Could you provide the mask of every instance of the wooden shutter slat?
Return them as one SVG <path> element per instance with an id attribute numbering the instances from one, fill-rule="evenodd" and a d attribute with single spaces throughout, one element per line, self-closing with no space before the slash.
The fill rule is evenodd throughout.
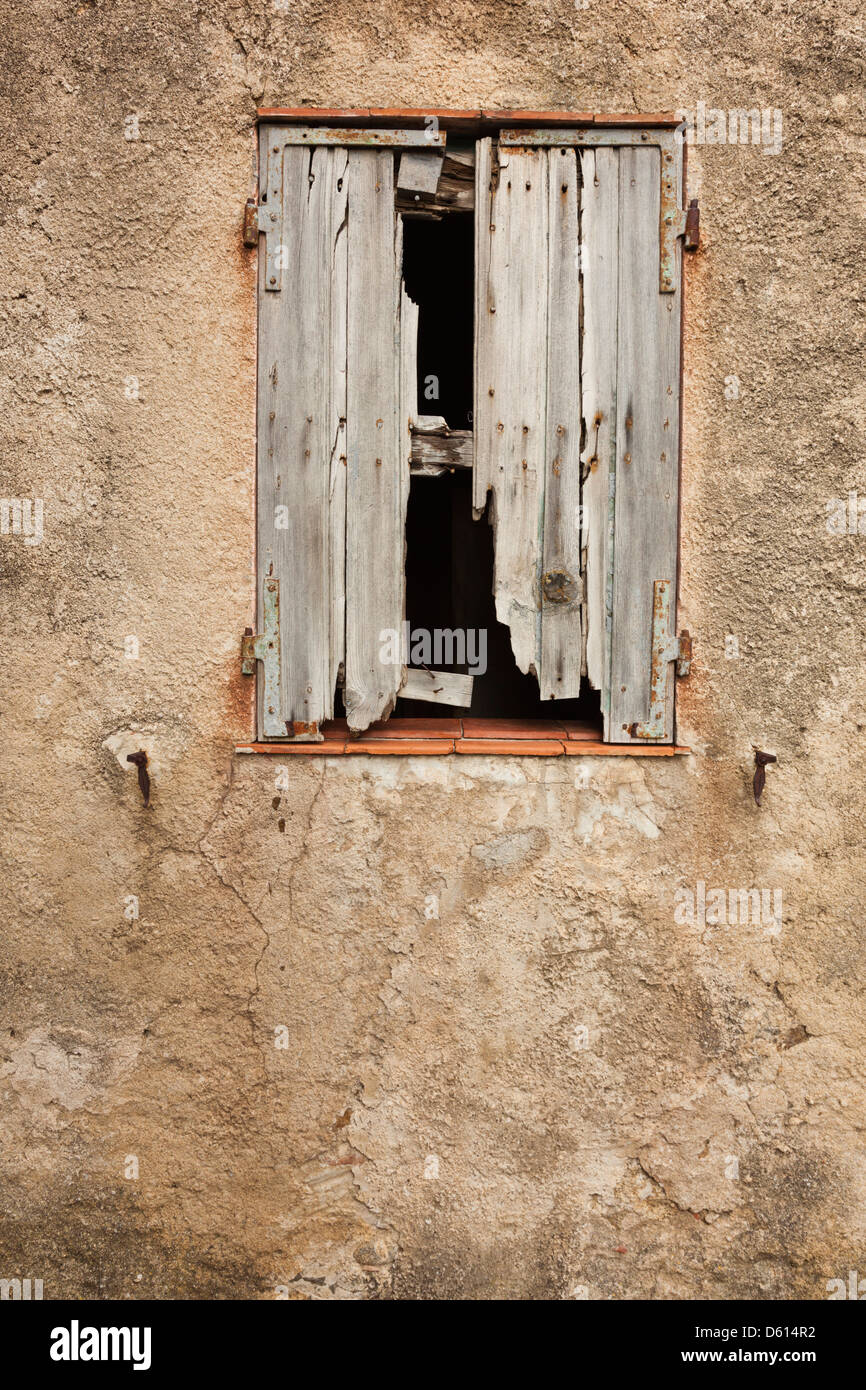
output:
<path id="1" fill-rule="evenodd" d="M 579 694 L 581 659 L 581 565 L 578 508 L 580 499 L 579 210 L 577 166 L 574 151 L 498 149 L 487 139 L 477 143 L 476 220 L 476 393 L 473 419 L 474 465 L 473 501 L 476 517 L 482 513 L 489 493 L 494 536 L 494 590 L 498 620 L 509 627 L 515 662 L 522 672 L 535 672 L 543 699 L 564 699 Z"/>
<path id="2" fill-rule="evenodd" d="M 348 154 L 346 150 L 334 150 L 334 175 L 337 185 L 335 192 L 333 278 L 331 326 L 331 373 L 329 438 L 331 442 L 330 473 L 330 526 L 329 563 L 331 579 L 329 709 L 332 717 L 333 699 L 340 668 L 345 662 L 346 580 L 347 409 L 348 297 L 348 237 L 347 220 L 348 198 Z"/>
<path id="3" fill-rule="evenodd" d="M 400 258 L 394 202 L 394 160 L 393 153 L 351 149 L 348 154 L 349 213 L 348 219 L 347 492 L 346 541 L 346 649 L 345 702 L 349 727 L 358 731 L 391 713 L 404 675 L 400 664 L 381 659 L 385 632 L 400 630 L 404 605 L 404 540 L 408 474 L 400 417 Z"/>
<path id="4" fill-rule="evenodd" d="M 631 726 L 647 720 L 650 710 L 653 584 L 665 579 L 676 593 L 678 493 L 680 319 L 680 275 L 675 293 L 659 293 L 658 244 L 660 170 L 658 149 L 622 148 L 619 152 L 619 262 L 616 421 L 616 478 L 611 670 L 610 739 L 615 742 L 637 741 Z M 673 663 L 667 667 L 666 742 L 673 738 Z"/>
<path id="5" fill-rule="evenodd" d="M 259 326 L 260 381 L 258 411 L 259 456 L 258 507 L 259 575 L 273 574 L 280 582 L 281 721 L 287 725 L 317 723 L 333 714 L 333 661 L 341 659 L 339 629 L 332 621 L 332 593 L 340 578 L 332 573 L 331 514 L 331 472 L 335 410 L 340 408 L 338 390 L 341 325 L 345 318 L 345 292 L 333 275 L 335 248 L 345 213 L 345 193 L 337 187 L 347 158 L 340 149 L 282 149 L 281 292 L 260 295 Z"/>
<path id="6" fill-rule="evenodd" d="M 473 461 L 473 509 L 477 519 L 483 514 L 492 480 L 496 402 L 489 389 L 491 383 L 486 381 L 493 353 L 492 334 L 494 326 L 489 320 L 489 288 L 493 233 L 490 229 L 492 213 L 493 141 L 490 137 L 476 141 L 475 190 L 474 303 L 473 429 L 474 456 Z"/>
<path id="7" fill-rule="evenodd" d="M 610 630 L 612 595 L 613 498 L 616 475 L 616 425 L 615 416 L 617 353 L 619 194 L 619 150 L 612 148 L 581 151 L 582 193 L 583 342 L 582 349 L 582 409 L 585 434 L 583 504 L 583 539 L 586 585 L 586 625 L 585 642 L 587 677 L 591 686 L 601 692 L 605 739 L 609 737 L 610 711 Z"/>
<path id="8" fill-rule="evenodd" d="M 476 365 L 476 409 L 472 423 L 477 429 L 473 497 L 476 514 L 482 513 L 490 490 L 494 545 L 494 590 L 497 619 L 509 627 L 514 658 L 521 672 L 537 671 L 540 660 L 541 614 L 539 596 L 542 550 L 546 438 L 548 189 L 545 151 L 500 151 L 498 173 L 483 184 L 485 160 L 480 160 L 476 204 L 483 225 L 479 235 L 480 249 Z"/>
<path id="9" fill-rule="evenodd" d="M 548 297 L 545 467 L 543 506 L 543 550 L 541 568 L 541 646 L 538 676 L 542 700 L 578 697 L 581 677 L 581 539 L 579 521 L 581 486 L 580 436 L 580 346 L 579 177 L 575 151 L 562 148 L 545 154 L 548 176 Z"/>

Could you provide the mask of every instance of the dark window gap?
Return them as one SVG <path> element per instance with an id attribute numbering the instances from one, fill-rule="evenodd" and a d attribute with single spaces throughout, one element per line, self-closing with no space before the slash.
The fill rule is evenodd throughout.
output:
<path id="1" fill-rule="evenodd" d="M 410 489 L 406 538 L 407 615 L 412 628 L 486 630 L 486 672 L 475 676 L 471 708 L 461 708 L 435 703 L 397 699 L 396 716 L 439 717 L 470 715 L 478 717 L 538 719 L 577 719 L 601 723 L 599 694 L 586 687 L 578 700 L 542 701 L 535 676 L 517 671 L 508 629 L 496 620 L 493 592 L 493 534 L 486 517 L 473 521 L 471 477 L 468 471 L 457 470 L 437 478 L 415 478 Z M 442 663 L 438 669 L 466 672 L 469 666 Z"/>
<path id="2" fill-rule="evenodd" d="M 417 353 L 418 413 L 443 416 L 452 429 L 471 428 L 473 393 L 474 218 L 468 213 L 443 215 L 440 221 L 412 216 L 403 219 L 403 269 L 406 292 L 419 307 L 418 349 Z"/>

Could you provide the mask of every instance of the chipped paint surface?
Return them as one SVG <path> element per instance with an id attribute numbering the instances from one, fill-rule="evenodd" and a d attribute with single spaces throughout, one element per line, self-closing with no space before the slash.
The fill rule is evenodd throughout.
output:
<path id="1" fill-rule="evenodd" d="M 827 1280 L 865 1266 L 863 798 L 866 746 L 862 611 L 866 538 L 827 535 L 825 500 L 862 491 L 866 398 L 855 371 L 863 310 L 857 299 L 861 57 L 853 42 L 853 3 L 701 13 L 653 0 L 639 11 L 554 0 L 532 7 L 459 0 L 447 8 L 296 5 L 53 5 L 4 8 L 15 95 L 2 152 L 11 235 L 3 264 L 4 495 L 45 498 L 43 542 L 27 549 L 0 536 L 7 661 L 0 666 L 4 952 L 0 1046 L 3 1104 L 1 1274 L 32 1270 L 48 1298 L 566 1298 L 580 1285 L 591 1299 L 824 1299 Z M 791 134 L 777 158 L 747 146 L 688 148 L 689 196 L 701 196 L 702 248 L 686 261 L 681 614 L 697 642 L 692 676 L 678 691 L 678 737 L 692 757 L 240 757 L 232 749 L 252 738 L 252 682 L 240 673 L 240 635 L 257 627 L 254 572 L 255 253 L 242 245 L 243 208 L 253 186 L 256 106 L 383 107 L 449 103 L 475 115 L 493 108 L 569 109 L 578 97 L 592 111 L 779 105 Z M 675 921 L 675 893 L 698 883 L 784 891 L 782 931 Z M 128 753 L 146 751 L 152 791 L 146 811 Z M 773 752 L 759 809 L 753 801 L 754 750 Z M 833 192 L 832 236 L 817 214 Z"/>

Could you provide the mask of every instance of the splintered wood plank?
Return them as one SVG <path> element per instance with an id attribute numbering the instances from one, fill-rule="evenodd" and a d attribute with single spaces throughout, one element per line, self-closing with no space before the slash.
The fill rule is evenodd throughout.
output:
<path id="1" fill-rule="evenodd" d="M 413 192 L 436 193 L 444 158 L 444 150 L 438 151 L 414 151 L 403 153 L 400 157 L 397 185 L 398 189 Z"/>
<path id="2" fill-rule="evenodd" d="M 331 376 L 329 436 L 331 440 L 330 497 L 330 535 L 329 558 L 331 583 L 329 718 L 333 716 L 333 698 L 338 679 L 345 662 L 346 590 L 347 396 L 347 291 L 348 257 L 347 252 L 348 152 L 337 148 L 333 153 L 334 207 L 334 246 L 331 327 Z"/>
<path id="3" fill-rule="evenodd" d="M 475 147 L 463 150 L 447 149 L 437 192 L 437 200 L 447 208 L 462 211 L 473 211 L 475 206 Z"/>
<path id="4" fill-rule="evenodd" d="M 402 245 L 403 227 L 402 218 L 397 218 L 395 276 L 399 294 L 400 312 L 399 325 L 399 395 L 397 407 L 398 421 L 399 474 L 398 511 L 402 519 L 398 544 L 401 571 L 400 632 L 405 614 L 405 569 L 406 553 L 405 524 L 410 488 L 413 439 L 412 430 L 418 413 L 417 392 L 417 347 L 419 312 L 418 307 L 407 294 L 402 282 Z M 379 543 L 379 537 L 373 533 L 369 542 L 374 553 Z M 399 671 L 399 684 L 405 677 L 405 666 L 401 664 Z"/>
<path id="5" fill-rule="evenodd" d="M 401 368 L 399 341 L 401 305 L 394 197 L 394 158 L 391 152 L 351 149 L 348 155 L 348 305 L 346 587 L 346 659 L 345 704 L 350 729 L 360 730 L 391 712 L 402 680 L 402 666 L 382 658 L 389 655 L 386 633 L 400 631 L 404 605 L 404 532 L 409 470 L 399 408 Z"/>
<path id="6" fill-rule="evenodd" d="M 468 708 L 471 704 L 474 678 L 468 674 L 434 671 L 424 668 L 408 668 L 406 675 L 406 682 L 400 691 L 400 698 L 424 701 Z"/>
<path id="7" fill-rule="evenodd" d="M 411 451 L 412 476 L 440 476 L 456 468 L 471 469 L 473 465 L 473 436 L 470 430 L 450 430 L 446 428 L 441 431 L 433 433 L 413 431 Z"/>
<path id="8" fill-rule="evenodd" d="M 583 461 L 582 526 L 586 593 L 585 632 L 586 672 L 590 685 L 601 692 L 606 738 L 610 719 L 610 641 L 616 434 L 615 421 L 617 354 L 619 185 L 619 151 L 613 147 L 581 151 L 582 188 L 581 235 L 583 294 L 582 402 L 585 443 Z"/>
<path id="9" fill-rule="evenodd" d="M 477 212 L 477 255 L 475 459 L 473 505 L 480 515 L 491 491 L 491 518 L 494 529 L 494 590 L 497 619 L 509 627 L 514 658 L 521 672 L 537 671 L 540 659 L 541 611 L 539 596 L 545 475 L 548 191 L 546 153 L 542 150 L 499 150 L 499 170 L 491 174 L 489 142 L 481 141 L 478 148 Z"/>
<path id="10" fill-rule="evenodd" d="M 620 742 L 633 738 L 631 727 L 649 716 L 654 581 L 667 579 L 676 593 L 677 555 L 680 290 L 662 295 L 658 289 L 659 149 L 622 148 L 619 154 L 619 276 L 616 422 L 616 476 L 611 674 L 610 740 Z M 667 739 L 673 736 L 673 664 L 668 664 Z"/>
<path id="11" fill-rule="evenodd" d="M 474 265 L 474 353 L 473 376 L 473 434 L 475 443 L 473 466 L 473 512 L 478 519 L 486 507 L 488 491 L 492 484 L 495 443 L 495 388 L 491 382 L 481 380 L 482 371 L 489 375 L 495 359 L 495 343 L 494 324 L 490 315 L 489 290 L 492 252 L 493 154 L 493 141 L 489 138 L 477 140 L 475 174 Z"/>
<path id="12" fill-rule="evenodd" d="M 411 463 L 412 453 L 412 433 L 418 419 L 417 390 L 417 347 L 419 312 L 418 307 L 401 286 L 400 348 L 401 352 L 401 404 L 400 408 L 402 439 L 407 465 Z M 397 273 L 399 277 L 401 268 L 398 263 Z M 402 245 L 402 236 L 397 242 Z"/>
<path id="13" fill-rule="evenodd" d="M 343 219 L 344 198 L 337 186 L 346 155 L 339 150 L 290 148 L 282 150 L 282 200 L 281 291 L 259 296 L 259 349 L 260 353 L 258 507 L 259 589 L 265 576 L 271 573 L 280 581 L 281 719 L 291 724 L 317 722 L 333 714 L 332 627 L 332 585 L 340 582 L 331 572 L 331 468 L 334 431 L 332 384 L 339 372 L 340 326 L 345 318 L 345 292 L 334 280 L 335 245 Z"/>
<path id="14" fill-rule="evenodd" d="M 415 215 L 441 218 L 442 214 L 458 212 L 471 212 L 475 205 L 474 181 L 475 169 L 475 149 L 463 150 L 446 149 L 435 188 L 431 191 L 411 190 L 402 188 L 402 168 L 396 196 L 396 204 L 399 210 Z M 403 161 L 409 157 L 404 154 Z"/>
<path id="15" fill-rule="evenodd" d="M 548 217 L 546 453 L 544 464 L 543 530 L 541 572 L 541 649 L 538 676 L 541 699 L 553 700 L 578 697 L 580 689 L 582 648 L 581 637 L 581 609 L 582 597 L 580 517 L 580 331 L 579 176 L 575 150 L 563 148 L 547 151 Z"/>

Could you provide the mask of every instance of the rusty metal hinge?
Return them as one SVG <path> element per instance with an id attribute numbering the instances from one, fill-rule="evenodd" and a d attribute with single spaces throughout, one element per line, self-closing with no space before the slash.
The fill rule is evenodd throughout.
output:
<path id="1" fill-rule="evenodd" d="M 246 200 L 244 215 L 243 232 L 243 242 L 245 246 L 254 247 L 258 245 L 259 228 L 258 211 L 258 205 L 255 198 L 251 197 Z"/>
<path id="2" fill-rule="evenodd" d="M 245 202 L 243 229 L 243 244 L 248 247 L 257 247 L 260 233 L 266 237 L 265 289 L 273 292 L 281 290 L 281 273 L 284 260 L 282 241 L 282 170 L 277 174 L 269 161 L 270 202 L 259 203 L 252 197 Z"/>
<path id="3" fill-rule="evenodd" d="M 693 649 L 692 639 L 688 630 L 683 630 L 680 634 L 678 640 L 679 648 L 676 660 L 677 661 L 676 672 L 678 678 L 687 678 L 690 674 Z"/>
<path id="4" fill-rule="evenodd" d="M 656 740 L 665 738 L 667 719 L 668 665 L 676 661 L 676 675 L 682 678 L 689 675 L 692 657 L 692 640 L 687 630 L 677 636 L 671 624 L 672 594 L 672 580 L 655 580 L 653 587 L 653 605 L 651 661 L 650 708 L 649 718 L 646 722 L 632 724 L 629 731 L 633 739 Z"/>
<path id="5" fill-rule="evenodd" d="M 697 199 L 691 199 L 685 215 L 684 228 L 684 251 L 695 251 L 699 248 L 700 236 L 700 211 Z"/>
<path id="6" fill-rule="evenodd" d="M 266 738 L 291 739 L 296 742 L 320 742 L 324 740 L 317 721 L 287 721 L 282 716 L 279 613 L 279 581 L 269 576 L 264 582 L 263 601 L 263 633 L 255 634 L 248 628 L 242 638 L 241 669 L 244 676 L 255 676 L 257 662 L 262 661 L 264 677 L 262 734 Z"/>
<path id="7" fill-rule="evenodd" d="M 284 137 L 271 131 L 267 151 L 260 202 L 251 197 L 247 199 L 244 210 L 243 243 L 250 248 L 258 245 L 259 234 L 266 237 L 266 255 L 264 285 L 266 291 L 277 292 L 281 289 L 282 270 L 285 255 L 282 238 L 283 198 L 283 152 L 286 141 Z"/>
<path id="8" fill-rule="evenodd" d="M 262 662 L 264 678 L 263 703 L 263 734 L 267 737 L 286 737 L 286 723 L 281 717 L 279 606 L 279 580 L 269 577 L 264 581 L 263 600 L 263 633 L 254 634 L 248 630 L 242 638 L 242 674 L 249 676 L 255 676 L 257 660 Z"/>

